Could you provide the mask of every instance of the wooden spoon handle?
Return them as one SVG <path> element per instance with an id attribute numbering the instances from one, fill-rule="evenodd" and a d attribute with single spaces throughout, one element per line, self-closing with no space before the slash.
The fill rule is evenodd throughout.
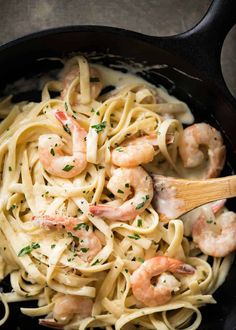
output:
<path id="1" fill-rule="evenodd" d="M 157 210 L 162 221 L 166 221 L 169 219 L 177 218 L 183 214 L 207 203 L 222 199 L 236 197 L 236 175 L 227 177 L 204 180 L 194 180 L 178 179 L 171 177 L 166 177 L 155 175 L 153 176 L 155 191 L 153 202 L 153 207 Z M 165 207 L 161 206 L 165 205 Z"/>
<path id="2" fill-rule="evenodd" d="M 219 178 L 202 181 L 190 181 L 186 182 L 190 189 L 186 189 L 182 191 L 181 198 L 185 199 L 192 202 L 191 207 L 193 208 L 201 205 L 215 200 L 227 198 L 231 198 L 236 196 L 236 176 L 229 176 L 227 177 Z"/>

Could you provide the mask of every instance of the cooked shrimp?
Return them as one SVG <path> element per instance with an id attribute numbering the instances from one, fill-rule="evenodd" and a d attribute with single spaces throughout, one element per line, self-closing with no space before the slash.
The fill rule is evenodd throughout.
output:
<path id="1" fill-rule="evenodd" d="M 160 275 L 165 272 L 168 272 L 180 274 L 187 274 L 189 275 L 194 274 L 195 270 L 192 266 L 186 264 L 179 260 L 167 257 L 161 256 L 157 256 L 145 261 L 137 270 L 135 270 L 131 277 L 131 285 L 133 293 L 136 299 L 140 301 L 144 304 L 148 306 L 156 306 L 164 304 L 168 302 L 171 298 L 171 292 L 175 290 L 176 292 L 177 285 L 176 281 L 168 281 L 168 286 L 164 283 L 159 278 L 156 285 L 154 286 L 151 281 L 153 277 Z"/>
<path id="2" fill-rule="evenodd" d="M 144 143 L 142 144 L 132 145 L 126 146 L 122 146 L 115 149 L 111 152 L 111 159 L 113 164 L 120 167 L 135 167 L 141 164 L 145 164 L 150 162 L 154 159 L 155 151 L 152 145 L 148 143 Z"/>
<path id="3" fill-rule="evenodd" d="M 200 147 L 203 146 L 207 147 L 207 150 L 209 162 L 207 172 L 205 178 L 217 177 L 222 169 L 224 165 L 225 159 L 225 147 L 223 143 L 222 137 L 219 131 L 209 125 L 205 123 L 200 123 L 189 126 L 185 129 L 180 137 L 179 144 L 179 152 L 182 159 L 183 163 L 186 168 L 192 168 L 198 166 L 203 162 L 204 158 L 204 154 Z"/>
<path id="4" fill-rule="evenodd" d="M 68 324 L 75 314 L 79 314 L 80 318 L 83 319 L 91 315 L 93 305 L 93 301 L 90 298 L 86 297 L 70 295 L 64 295 L 55 299 L 55 304 L 53 310 L 53 319 L 41 319 L 38 324 L 56 328 L 63 328 L 63 325 Z"/>
<path id="5" fill-rule="evenodd" d="M 105 204 L 106 205 L 90 205 L 89 209 L 92 214 L 96 215 L 101 216 L 106 218 L 110 220 L 116 220 L 125 221 L 134 219 L 137 215 L 143 212 L 149 205 L 153 197 L 153 186 L 151 177 L 144 171 L 142 167 L 138 167 L 134 168 L 120 168 L 115 170 L 106 187 L 116 196 L 125 201 L 132 193 L 131 189 L 134 189 L 134 196 L 125 202 L 119 207 Z"/>
<path id="6" fill-rule="evenodd" d="M 129 139 L 129 140 L 122 144 L 111 152 L 111 160 L 114 165 L 121 167 L 135 167 L 141 164 L 145 164 L 151 162 L 155 155 L 155 151 L 154 147 L 158 146 L 158 140 L 157 133 L 152 132 L 148 135 L 136 138 Z M 173 142 L 173 134 L 172 136 L 168 136 L 167 143 Z"/>
<path id="7" fill-rule="evenodd" d="M 192 232 L 193 241 L 197 244 L 200 249 L 204 254 L 216 257 L 223 257 L 227 255 L 236 249 L 236 213 L 228 211 L 220 214 L 214 221 L 211 219 L 207 219 L 204 215 L 200 215 L 193 225 Z"/>
<path id="8" fill-rule="evenodd" d="M 87 133 L 77 122 L 77 121 L 67 114 L 61 111 L 56 111 L 55 114 L 56 118 L 63 124 L 66 129 L 72 136 L 72 155 L 64 155 L 62 148 L 63 144 L 61 139 L 58 135 L 54 134 L 49 134 L 39 136 L 38 152 L 39 150 L 39 159 L 46 171 L 53 175 L 63 178 L 71 178 L 77 175 L 82 172 L 85 168 L 87 164 L 86 155 L 86 142 L 85 140 Z"/>
<path id="9" fill-rule="evenodd" d="M 206 204 L 192 210 L 181 216 L 181 220 L 183 221 L 184 225 L 184 233 L 187 237 L 192 235 L 192 228 L 193 224 L 200 216 L 204 216 L 208 218 L 208 220 L 214 218 L 214 215 L 223 208 L 226 202 L 226 199 L 222 199 L 224 200 L 219 200 L 212 202 Z"/>
<path id="10" fill-rule="evenodd" d="M 76 253 L 78 257 L 85 261 L 91 261 L 98 253 L 101 250 L 102 246 L 100 241 L 94 232 L 89 229 L 89 225 L 83 222 L 77 218 L 71 217 L 49 216 L 46 215 L 42 216 L 33 216 L 32 220 L 43 227 L 48 229 L 54 226 L 59 230 L 63 228 L 70 233 L 75 237 L 80 239 L 75 241 L 78 245 Z"/>
<path id="11" fill-rule="evenodd" d="M 98 70 L 90 67 L 90 81 L 91 79 L 90 86 L 91 99 L 96 99 L 100 93 L 103 87 L 100 74 Z M 64 77 L 63 84 L 63 90 L 61 93 L 62 98 L 64 99 L 68 89 L 71 84 L 75 78 L 79 76 L 79 67 L 77 66 L 73 66 L 66 74 Z M 73 103 L 77 103 L 77 95 L 75 95 L 75 99 Z M 76 91 L 79 92 L 79 89 Z"/>

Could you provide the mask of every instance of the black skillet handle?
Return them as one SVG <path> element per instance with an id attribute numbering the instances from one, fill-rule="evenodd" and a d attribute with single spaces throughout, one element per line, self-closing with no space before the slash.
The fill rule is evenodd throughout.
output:
<path id="1" fill-rule="evenodd" d="M 162 38 L 157 38 L 161 45 L 168 50 L 174 51 L 178 54 L 182 56 L 202 72 L 210 79 L 215 81 L 220 88 L 223 89 L 226 96 L 232 100 L 232 96 L 226 85 L 222 74 L 220 58 L 223 43 L 228 32 L 236 23 L 236 0 L 214 0 L 211 4 L 207 12 L 200 22 L 194 27 L 186 32 L 172 37 Z"/>

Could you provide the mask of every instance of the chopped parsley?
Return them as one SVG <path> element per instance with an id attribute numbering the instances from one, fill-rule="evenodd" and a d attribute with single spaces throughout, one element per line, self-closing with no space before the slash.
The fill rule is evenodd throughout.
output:
<path id="1" fill-rule="evenodd" d="M 143 202 L 139 203 L 136 207 L 137 210 L 142 208 L 143 207 L 144 207 L 146 201 L 149 200 L 149 195 L 147 195 L 143 197 L 142 196 Z"/>
<path id="2" fill-rule="evenodd" d="M 127 188 L 129 188 L 129 183 L 126 183 L 125 186 Z"/>
<path id="3" fill-rule="evenodd" d="M 96 115 L 99 116 L 100 114 L 99 110 L 98 112 L 97 110 Z"/>
<path id="4" fill-rule="evenodd" d="M 74 228 L 74 230 L 81 230 L 83 227 L 87 232 L 89 229 L 89 225 L 86 223 L 81 223 L 77 224 Z"/>
<path id="5" fill-rule="evenodd" d="M 119 152 L 123 152 L 123 149 L 121 147 L 117 147 L 116 150 Z"/>
<path id="6" fill-rule="evenodd" d="M 78 237 L 74 235 L 73 234 L 72 232 L 68 232 L 68 236 L 71 237 L 76 240 L 79 241 L 79 237 Z"/>
<path id="7" fill-rule="evenodd" d="M 139 235 L 139 234 L 136 233 L 132 235 L 128 235 L 129 238 L 132 239 L 137 240 L 141 238 Z"/>
<path id="8" fill-rule="evenodd" d="M 81 250 L 84 254 L 85 253 L 90 249 L 88 248 L 80 248 L 80 252 Z"/>
<path id="9" fill-rule="evenodd" d="M 39 247 L 41 246 L 37 243 L 34 243 L 34 241 L 31 245 L 30 247 L 30 245 L 26 246 L 20 250 L 20 252 L 18 254 L 19 257 L 25 256 L 25 255 L 30 253 L 35 249 L 41 248 Z"/>
<path id="10" fill-rule="evenodd" d="M 9 171 L 12 171 L 12 167 L 10 165 L 8 168 Z"/>
<path id="11" fill-rule="evenodd" d="M 53 148 L 51 148 L 50 153 L 53 155 L 51 156 L 55 156 L 55 152 Z"/>
<path id="12" fill-rule="evenodd" d="M 66 101 L 65 104 L 65 110 L 68 111 L 68 106 Z"/>
<path id="13" fill-rule="evenodd" d="M 142 227 L 142 219 L 140 217 L 137 221 L 137 225 L 138 227 Z"/>
<path id="14" fill-rule="evenodd" d="M 123 194 L 125 194 L 123 193 L 125 192 L 120 189 L 118 189 L 117 192 Z"/>
<path id="15" fill-rule="evenodd" d="M 139 257 L 137 257 L 136 260 L 142 263 L 144 263 L 145 260 L 143 258 Z"/>
<path id="16" fill-rule="evenodd" d="M 95 129 L 98 134 L 99 132 L 103 131 L 106 126 L 106 121 L 102 121 L 104 122 L 100 122 L 102 123 L 95 125 L 90 126 Z"/>
<path id="17" fill-rule="evenodd" d="M 45 193 L 40 196 L 42 197 L 48 197 L 49 193 L 49 191 L 46 191 Z"/>
<path id="18" fill-rule="evenodd" d="M 92 108 L 91 111 L 91 113 L 95 112 L 94 108 Z"/>
<path id="19" fill-rule="evenodd" d="M 96 259 L 94 263 L 91 264 L 91 266 L 94 266 L 100 263 L 101 261 L 98 259 Z"/>
<path id="20" fill-rule="evenodd" d="M 209 224 L 213 223 L 213 220 L 208 220 L 205 222 Z"/>
<path id="21" fill-rule="evenodd" d="M 100 82 L 100 79 L 97 77 L 90 77 L 90 82 Z"/>
<path id="22" fill-rule="evenodd" d="M 56 246 L 56 244 L 52 244 L 51 247 L 51 249 L 54 249 Z"/>
<path id="23" fill-rule="evenodd" d="M 67 164 L 63 169 L 63 171 L 69 172 L 73 167 L 74 169 L 74 166 Z"/>
<path id="24" fill-rule="evenodd" d="M 16 204 L 12 204 L 9 210 L 11 211 L 15 209 L 16 207 L 17 209 L 17 205 Z"/>
<path id="25" fill-rule="evenodd" d="M 69 127 L 68 124 L 65 124 L 63 127 L 66 132 L 71 135 L 71 132 Z"/>

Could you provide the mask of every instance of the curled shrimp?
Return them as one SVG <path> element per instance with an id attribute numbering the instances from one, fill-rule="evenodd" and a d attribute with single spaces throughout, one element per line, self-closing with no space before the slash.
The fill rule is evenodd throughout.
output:
<path id="1" fill-rule="evenodd" d="M 32 220 L 43 227 L 47 229 L 52 228 L 50 227 L 55 227 L 59 230 L 63 228 L 68 232 L 79 240 L 76 240 L 76 244 L 78 244 L 76 253 L 78 257 L 85 261 L 91 261 L 98 253 L 101 250 L 102 246 L 100 241 L 94 232 L 89 229 L 89 225 L 80 221 L 78 218 L 70 217 L 52 216 L 45 215 L 41 216 L 33 216 Z"/>
<path id="2" fill-rule="evenodd" d="M 116 220 L 125 221 L 134 219 L 137 215 L 143 212 L 149 205 L 153 197 L 153 186 L 151 177 L 144 171 L 142 167 L 137 167 L 133 168 L 120 168 L 115 170 L 106 187 L 116 196 L 125 201 L 132 193 L 131 189 L 133 189 L 134 193 L 133 197 L 126 201 L 119 207 L 105 204 L 105 205 L 97 204 L 99 205 L 90 205 L 89 209 L 92 214 L 104 217 L 110 220 Z"/>
<path id="3" fill-rule="evenodd" d="M 199 248 L 204 254 L 216 257 L 223 257 L 236 250 L 236 213 L 229 211 L 227 211 L 222 213 L 214 219 L 208 218 L 203 214 L 200 215 L 197 220 L 193 223 L 192 232 L 193 241 Z M 220 207 L 213 209 L 213 213 L 217 213 Z"/>
<path id="4" fill-rule="evenodd" d="M 226 202 L 226 199 L 222 199 L 224 200 L 219 200 L 212 202 L 206 204 L 192 210 L 181 216 L 181 220 L 183 221 L 184 225 L 184 232 L 185 236 L 191 236 L 192 234 L 192 230 L 193 224 L 200 216 L 204 216 L 208 218 L 208 220 L 214 218 L 214 215 L 220 211 L 224 206 Z"/>
<path id="5" fill-rule="evenodd" d="M 157 133 L 153 132 L 149 134 L 141 137 L 130 139 L 115 149 L 111 153 L 111 160 L 114 165 L 121 167 L 135 167 L 141 164 L 146 164 L 152 161 L 156 153 L 154 147 L 158 147 L 158 142 Z M 173 142 L 173 136 L 170 135 L 167 140 L 167 144 Z"/>
<path id="6" fill-rule="evenodd" d="M 58 329 L 62 329 L 64 324 L 68 324 L 75 314 L 79 314 L 80 318 L 83 319 L 91 315 L 93 305 L 93 301 L 90 298 L 86 297 L 70 295 L 66 294 L 55 299 L 55 304 L 53 310 L 53 319 L 47 319 L 47 318 L 39 320 L 39 324 L 42 325 Z"/>
<path id="7" fill-rule="evenodd" d="M 225 147 L 220 132 L 211 126 L 205 123 L 198 123 L 190 126 L 186 128 L 180 136 L 179 145 L 179 152 L 182 159 L 183 163 L 186 168 L 192 168 L 201 165 L 205 158 L 204 153 L 199 147 L 203 146 L 207 147 L 208 161 L 209 162 L 207 172 L 205 178 L 217 177 L 222 169 L 224 165 L 225 159 Z"/>
<path id="8" fill-rule="evenodd" d="M 161 305 L 167 303 L 171 299 L 171 295 L 172 291 L 176 290 L 177 283 L 173 279 L 167 283 L 168 285 L 162 281 L 158 280 L 156 285 L 154 286 L 151 281 L 153 277 L 160 275 L 165 272 L 169 272 L 173 273 L 190 275 L 194 274 L 195 270 L 191 265 L 186 264 L 179 260 L 163 256 L 157 256 L 145 261 L 137 270 L 135 270 L 131 277 L 131 285 L 133 294 L 137 300 L 148 306 L 156 306 Z"/>
<path id="9" fill-rule="evenodd" d="M 72 155 L 64 155 L 62 148 L 63 144 L 61 139 L 58 135 L 54 134 L 50 134 L 42 135 L 39 138 L 38 148 L 39 154 L 39 159 L 46 171 L 55 176 L 63 178 L 71 178 L 77 175 L 82 172 L 85 168 L 87 164 L 86 155 L 86 143 L 85 139 L 87 134 L 86 130 L 81 127 L 77 122 L 77 121 L 67 114 L 61 111 L 56 111 L 55 114 L 56 118 L 60 121 L 68 132 L 71 133 L 72 139 Z"/>
<path id="10" fill-rule="evenodd" d="M 90 91 L 91 97 L 92 99 L 96 99 L 99 95 L 103 87 L 100 74 L 98 70 L 90 67 L 89 69 L 90 73 Z M 79 66 L 73 65 L 70 69 L 65 75 L 63 79 L 63 89 L 61 93 L 62 100 L 63 99 L 64 99 L 68 90 L 68 89 L 75 78 L 79 76 Z M 78 94 L 80 90 L 80 88 L 79 88 L 74 92 L 78 92 L 74 95 L 74 100 L 71 102 L 75 104 L 78 103 Z"/>

